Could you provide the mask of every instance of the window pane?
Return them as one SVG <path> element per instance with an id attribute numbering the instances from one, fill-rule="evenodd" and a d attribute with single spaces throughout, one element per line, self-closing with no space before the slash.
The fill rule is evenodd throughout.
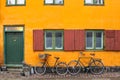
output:
<path id="1" fill-rule="evenodd" d="M 15 0 L 8 0 L 8 4 L 12 5 L 15 4 Z"/>
<path id="2" fill-rule="evenodd" d="M 102 48 L 102 43 L 103 45 L 102 40 L 102 32 L 96 32 L 96 50 L 97 48 L 100 49 Z"/>
<path id="3" fill-rule="evenodd" d="M 20 27 L 5 27 L 5 31 L 23 31 L 23 27 L 22 26 Z"/>
<path id="4" fill-rule="evenodd" d="M 93 0 L 85 0 L 85 3 L 88 4 L 93 4 Z"/>
<path id="5" fill-rule="evenodd" d="M 103 4 L 103 0 L 94 0 L 93 3 L 96 4 Z"/>
<path id="6" fill-rule="evenodd" d="M 48 4 L 53 4 L 53 0 L 45 0 L 45 3 Z"/>
<path id="7" fill-rule="evenodd" d="M 86 48 L 88 49 L 92 49 L 93 47 L 93 32 L 87 32 L 86 37 Z"/>
<path id="8" fill-rule="evenodd" d="M 52 32 L 46 32 L 46 36 L 45 40 L 46 38 L 45 43 L 46 43 L 45 46 L 46 49 L 52 49 Z"/>
<path id="9" fill-rule="evenodd" d="M 17 0 L 17 4 L 25 4 L 25 0 Z"/>
<path id="10" fill-rule="evenodd" d="M 103 4 L 103 0 L 100 0 L 100 4 Z"/>
<path id="11" fill-rule="evenodd" d="M 63 4 L 63 0 L 55 0 L 55 4 Z"/>
<path id="12" fill-rule="evenodd" d="M 55 45 L 55 49 L 62 49 L 62 33 L 60 32 L 56 32 L 55 35 L 55 43 L 56 41 Z"/>

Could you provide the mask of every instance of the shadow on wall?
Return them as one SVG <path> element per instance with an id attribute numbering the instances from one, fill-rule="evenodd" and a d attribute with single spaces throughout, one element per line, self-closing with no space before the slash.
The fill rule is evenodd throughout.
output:
<path id="1" fill-rule="evenodd" d="M 1 40 L 0 47 L 0 65 L 3 64 L 3 52 L 2 43 L 2 39 L 1 41 L 2 35 L 1 37 L 2 33 L 1 31 L 0 33 L 0 42 Z M 1 28 L 0 30 L 2 30 Z M 0 24 L 0 26 L 1 26 L 1 25 Z"/>

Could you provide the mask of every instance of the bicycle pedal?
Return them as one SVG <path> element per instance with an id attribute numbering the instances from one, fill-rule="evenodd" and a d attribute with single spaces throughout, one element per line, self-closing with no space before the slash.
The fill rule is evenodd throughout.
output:
<path id="1" fill-rule="evenodd" d="M 53 72 L 55 72 L 55 70 L 53 69 L 50 70 Z"/>
<path id="2" fill-rule="evenodd" d="M 82 70 L 85 71 L 85 69 Z"/>

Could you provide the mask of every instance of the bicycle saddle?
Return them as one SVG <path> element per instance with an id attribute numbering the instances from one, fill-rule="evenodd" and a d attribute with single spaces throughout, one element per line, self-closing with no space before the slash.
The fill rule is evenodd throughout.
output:
<path id="1" fill-rule="evenodd" d="M 59 59 L 59 57 L 54 57 L 55 59 Z"/>

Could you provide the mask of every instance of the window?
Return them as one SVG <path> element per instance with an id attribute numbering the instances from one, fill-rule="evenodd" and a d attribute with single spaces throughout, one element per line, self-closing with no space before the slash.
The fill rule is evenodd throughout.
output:
<path id="1" fill-rule="evenodd" d="M 56 31 L 51 31 L 47 30 L 46 32 L 45 30 L 45 49 L 50 50 L 62 50 L 63 48 L 63 31 L 58 30 Z"/>
<path id="2" fill-rule="evenodd" d="M 86 49 L 103 49 L 103 31 L 86 31 Z"/>
<path id="3" fill-rule="evenodd" d="M 102 5 L 103 4 L 103 0 L 85 0 L 85 4 L 96 5 Z"/>
<path id="4" fill-rule="evenodd" d="M 25 0 L 7 0 L 7 5 L 25 5 Z"/>
<path id="5" fill-rule="evenodd" d="M 45 4 L 55 4 L 62 5 L 63 4 L 63 0 L 45 0 Z"/>
<path id="6" fill-rule="evenodd" d="M 13 26 L 15 27 L 11 26 L 9 27 L 5 27 L 5 31 L 23 31 L 23 27 L 21 26 Z"/>

